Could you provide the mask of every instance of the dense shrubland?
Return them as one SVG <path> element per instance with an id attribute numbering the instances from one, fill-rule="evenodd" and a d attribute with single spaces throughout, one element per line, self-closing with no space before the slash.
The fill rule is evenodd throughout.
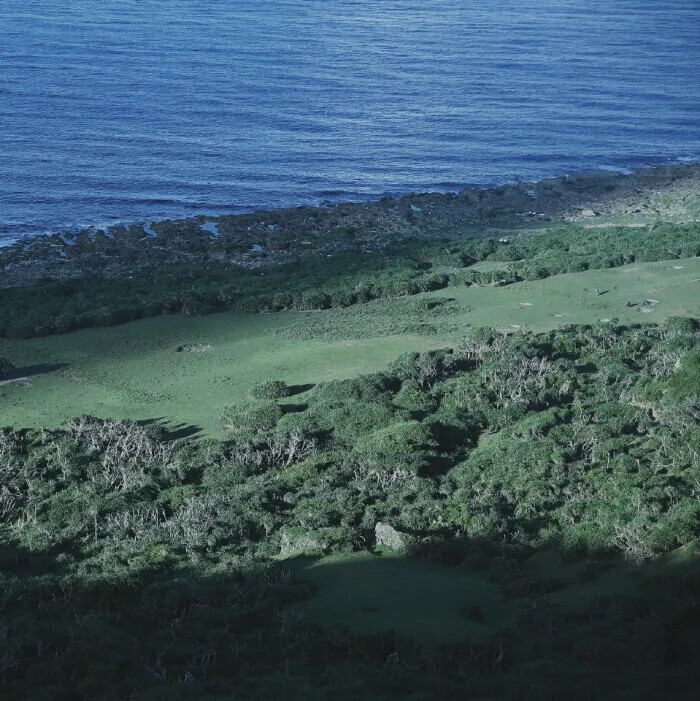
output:
<path id="1" fill-rule="evenodd" d="M 509 244 L 501 244 L 497 238 L 471 239 L 426 244 L 409 241 L 394 244 L 369 255 L 349 250 L 328 258 L 311 258 L 284 265 L 268 266 L 252 270 L 216 262 L 137 269 L 127 277 L 109 279 L 96 273 L 86 278 L 46 282 L 36 287 L 3 290 L 0 296 L 0 338 L 24 338 L 64 332 L 84 327 L 113 325 L 140 318 L 173 313 L 196 315 L 227 309 L 247 312 L 298 311 L 345 307 L 379 298 L 399 297 L 460 285 L 501 285 L 524 280 L 540 279 L 554 274 L 613 267 L 636 261 L 642 262 L 700 255 L 700 226 L 696 224 L 680 225 L 663 223 L 647 228 L 616 227 L 586 230 L 570 227 L 532 235 L 513 236 Z M 497 265 L 489 269 L 472 269 L 473 263 L 486 261 Z"/>
<path id="2" fill-rule="evenodd" d="M 700 532 L 700 359 L 697 321 L 673 318 L 663 326 L 568 327 L 540 335 L 473 330 L 456 349 L 403 355 L 382 373 L 325 383 L 295 397 L 284 383 L 272 381 L 255 386 L 250 396 L 223 409 L 227 441 L 172 440 L 160 427 L 82 417 L 57 431 L 4 429 L 0 435 L 0 612 L 0 688 L 6 696 L 41 698 L 210 698 L 233 695 L 242 698 L 462 698 L 467 685 L 476 697 L 539 698 L 642 698 L 663 690 L 680 698 L 690 687 L 697 646 L 695 602 L 699 578 L 680 561 L 668 572 L 661 566 L 669 556 L 696 549 Z M 468 643 L 429 649 L 391 635 L 361 636 L 311 625 L 303 617 L 303 601 L 313 594 L 276 556 L 352 551 L 374 546 L 377 523 L 397 534 L 408 555 L 481 572 L 524 604 L 512 628 L 485 645 Z M 569 608 L 546 596 L 564 586 L 557 578 L 527 580 L 527 563 L 535 553 L 556 550 L 576 570 L 580 588 L 623 563 L 639 573 L 650 571 L 639 590 L 590 593 Z"/>

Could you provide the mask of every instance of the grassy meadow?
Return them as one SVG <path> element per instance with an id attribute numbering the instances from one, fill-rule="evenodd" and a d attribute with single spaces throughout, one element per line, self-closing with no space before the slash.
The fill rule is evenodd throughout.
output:
<path id="1" fill-rule="evenodd" d="M 500 287 L 452 287 L 407 298 L 377 300 L 345 309 L 267 314 L 219 313 L 196 317 L 177 315 L 149 318 L 112 327 L 90 329 L 30 340 L 0 340 L 0 357 L 7 357 L 19 368 L 0 384 L 1 425 L 20 427 L 56 427 L 78 415 L 89 413 L 102 417 L 160 421 L 178 435 L 201 434 L 219 436 L 222 407 L 243 396 L 253 384 L 273 377 L 283 380 L 300 391 L 311 384 L 379 370 L 403 352 L 428 350 L 455 344 L 469 326 L 491 326 L 507 332 L 520 328 L 541 332 L 564 324 L 588 324 L 607 319 L 627 323 L 660 322 L 669 316 L 698 316 L 700 312 L 700 258 L 690 258 L 555 275 L 542 280 L 529 280 Z"/>

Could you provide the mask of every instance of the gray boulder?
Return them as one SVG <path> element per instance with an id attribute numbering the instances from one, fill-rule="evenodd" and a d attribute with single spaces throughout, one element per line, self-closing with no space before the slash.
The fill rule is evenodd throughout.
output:
<path id="1" fill-rule="evenodd" d="M 397 530 L 388 524 L 381 522 L 377 522 L 375 529 L 375 541 L 377 546 L 383 546 L 396 551 L 402 552 L 407 550 L 411 544 L 411 537 Z"/>

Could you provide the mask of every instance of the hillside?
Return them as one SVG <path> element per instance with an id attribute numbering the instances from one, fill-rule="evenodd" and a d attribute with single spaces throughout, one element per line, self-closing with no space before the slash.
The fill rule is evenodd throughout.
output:
<path id="1" fill-rule="evenodd" d="M 418 233 L 364 251 L 324 249 L 253 267 L 200 255 L 150 266 L 122 257 L 101 271 L 69 257 L 65 275 L 47 277 L 40 256 L 22 263 L 30 273 L 1 289 L 0 295 L 0 473 L 0 695 L 9 699 L 278 699 L 465 699 L 570 699 L 694 698 L 698 680 L 700 565 L 700 223 L 678 218 L 616 221 L 592 228 L 560 218 L 537 230 Z"/>
<path id="2" fill-rule="evenodd" d="M 524 698 L 581 698 L 670 693 L 686 699 L 695 688 L 698 507 L 698 321 L 672 317 L 663 325 L 569 327 L 537 334 L 474 330 L 454 350 L 402 355 L 382 372 L 318 384 L 291 404 L 278 402 L 291 391 L 284 382 L 262 382 L 223 411 L 226 442 L 175 440 L 157 426 L 82 417 L 54 430 L 5 430 L 0 437 L 3 506 L 2 585 L 6 621 L 2 675 L 6 698 L 23 698 L 49 688 L 53 698 L 112 696 L 214 698 L 237 690 L 243 697 L 380 698 L 460 698 L 466 683 L 479 694 Z"/>

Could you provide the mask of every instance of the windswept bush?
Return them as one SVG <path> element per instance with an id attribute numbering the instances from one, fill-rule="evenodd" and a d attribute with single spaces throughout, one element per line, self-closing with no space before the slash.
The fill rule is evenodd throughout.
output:
<path id="1" fill-rule="evenodd" d="M 255 400 L 277 400 L 289 396 L 291 391 L 289 387 L 284 381 L 278 380 L 267 380 L 262 382 L 257 383 L 250 388 L 249 393 Z"/>
<path id="2" fill-rule="evenodd" d="M 266 400 L 244 400 L 224 408 L 221 419 L 223 428 L 228 432 L 247 436 L 263 433 L 274 429 L 277 423 L 284 413 L 279 405 L 272 401 Z"/>
<path id="3" fill-rule="evenodd" d="M 319 384 L 314 388 L 313 395 L 314 403 L 322 402 L 329 405 L 336 405 L 348 401 L 358 401 L 382 404 L 388 403 L 398 386 L 395 378 L 391 374 L 378 373 L 349 379 L 335 380 Z"/>
<path id="4" fill-rule="evenodd" d="M 428 426 L 417 421 L 409 421 L 405 422 L 399 422 L 373 432 L 361 438 L 357 444 L 357 449 L 362 452 L 371 452 L 397 455 L 421 453 L 436 448 L 437 444 Z"/>

